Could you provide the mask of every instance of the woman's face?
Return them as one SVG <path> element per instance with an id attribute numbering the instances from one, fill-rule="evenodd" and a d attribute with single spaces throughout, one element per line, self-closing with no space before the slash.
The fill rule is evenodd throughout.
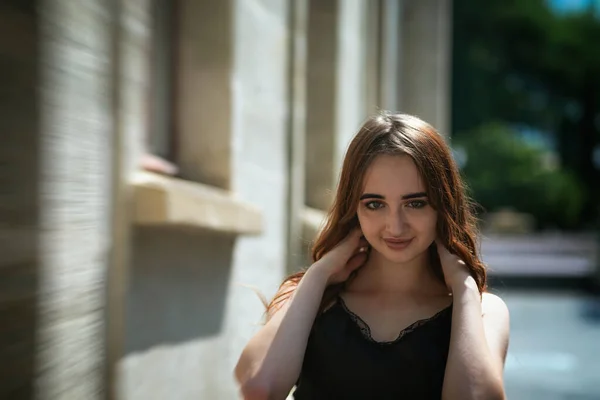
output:
<path id="1" fill-rule="evenodd" d="M 430 206 L 426 194 L 425 186 L 411 157 L 406 155 L 398 156 L 381 155 L 376 158 L 366 172 L 363 189 L 361 194 L 357 212 L 362 232 L 372 248 L 389 260 L 396 263 L 406 263 L 419 256 L 428 249 L 435 239 L 436 235 L 437 212 Z"/>

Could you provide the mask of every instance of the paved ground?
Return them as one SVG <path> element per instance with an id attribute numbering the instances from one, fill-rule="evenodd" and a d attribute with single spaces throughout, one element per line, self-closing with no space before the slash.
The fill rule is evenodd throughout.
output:
<path id="1" fill-rule="evenodd" d="M 511 312 L 511 339 L 505 372 L 505 377 L 508 399 L 513 400 L 600 400 L 600 299 L 578 292 L 526 290 L 504 289 L 495 292 L 505 299 Z"/>
<path id="2" fill-rule="evenodd" d="M 507 302 L 511 315 L 511 341 L 505 369 L 505 381 L 509 400 L 600 400 L 600 296 L 595 297 L 576 289 L 593 274 L 598 262 L 598 240 L 594 234 L 563 235 L 559 234 L 537 234 L 511 237 L 501 236 L 487 236 L 482 245 L 483 260 L 488 264 L 491 281 L 491 291 L 500 295 Z"/>

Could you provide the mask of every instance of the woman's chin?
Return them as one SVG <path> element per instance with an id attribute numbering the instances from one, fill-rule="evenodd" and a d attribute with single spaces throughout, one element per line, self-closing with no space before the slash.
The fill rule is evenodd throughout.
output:
<path id="1" fill-rule="evenodd" d="M 407 248 L 399 250 L 397 249 L 391 249 L 384 244 L 383 248 L 375 249 L 379 253 L 382 258 L 391 263 L 398 264 L 402 264 L 407 263 L 413 260 L 426 250 L 420 251 L 417 249 L 410 246 Z"/>

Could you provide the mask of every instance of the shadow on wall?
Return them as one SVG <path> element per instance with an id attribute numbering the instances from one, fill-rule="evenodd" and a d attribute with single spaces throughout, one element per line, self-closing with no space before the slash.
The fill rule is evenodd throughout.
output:
<path id="1" fill-rule="evenodd" d="M 223 325 L 235 236 L 218 235 L 213 232 L 188 231 L 180 229 L 143 227 L 135 229 L 133 261 L 130 273 L 126 315 L 126 353 L 141 352 L 157 345 L 168 345 L 220 334 Z"/>
<path id="2" fill-rule="evenodd" d="M 43 255 L 40 243 L 40 174 L 39 157 L 41 146 L 39 119 L 39 101 L 38 38 L 36 13 L 33 5 L 14 2 L 3 2 L 0 6 L 0 24 L 3 34 L 0 40 L 0 135 L 0 237 L 0 360 L 0 399 L 26 400 L 34 398 L 36 342 L 38 331 L 38 309 L 41 278 L 39 271 Z M 16 41 L 8 37 L 20 37 Z"/>

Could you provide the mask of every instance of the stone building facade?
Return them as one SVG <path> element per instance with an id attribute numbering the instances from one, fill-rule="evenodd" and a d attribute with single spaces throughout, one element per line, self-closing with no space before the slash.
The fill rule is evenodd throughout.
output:
<path id="1" fill-rule="evenodd" d="M 451 7 L 450 0 L 114 0 L 107 2 L 77 2 L 65 0 L 4 1 L 0 7 L 0 188 L 0 350 L 4 357 L 0 375 L 0 399 L 232 399 L 238 397 L 232 370 L 243 346 L 260 325 L 263 307 L 253 288 L 270 297 L 286 274 L 307 264 L 306 251 L 328 206 L 346 146 L 366 116 L 380 108 L 417 114 L 447 133 Z"/>

